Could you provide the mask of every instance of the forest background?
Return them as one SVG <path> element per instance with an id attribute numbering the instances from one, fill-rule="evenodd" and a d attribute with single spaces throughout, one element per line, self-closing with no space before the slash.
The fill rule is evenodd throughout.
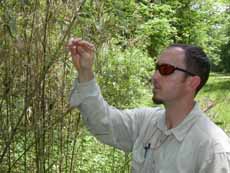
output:
<path id="1" fill-rule="evenodd" d="M 89 133 L 83 124 L 78 109 L 70 109 L 68 101 L 73 82 L 76 77 L 76 72 L 73 68 L 70 57 L 65 46 L 69 38 L 77 36 L 92 42 L 96 45 L 95 74 L 100 85 L 103 95 L 110 104 L 122 109 L 145 106 L 154 106 L 151 101 L 151 87 L 149 79 L 154 69 L 154 61 L 163 48 L 174 42 L 193 44 L 203 47 L 211 59 L 212 67 L 212 74 L 208 83 L 197 99 L 206 113 L 229 134 L 230 130 L 230 96 L 229 92 L 230 80 L 230 0 L 224 0 L 91 0 L 0 0 L 0 125 L 0 173 L 26 173 L 29 172 L 43 173 L 104 172 L 130 172 L 130 155 L 100 143 L 93 137 Z"/>

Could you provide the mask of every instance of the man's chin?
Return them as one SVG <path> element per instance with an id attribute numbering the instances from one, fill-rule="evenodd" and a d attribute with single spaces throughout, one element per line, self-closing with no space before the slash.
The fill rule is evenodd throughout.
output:
<path id="1" fill-rule="evenodd" d="M 163 101 L 153 96 L 152 99 L 153 103 L 156 104 L 163 104 Z"/>

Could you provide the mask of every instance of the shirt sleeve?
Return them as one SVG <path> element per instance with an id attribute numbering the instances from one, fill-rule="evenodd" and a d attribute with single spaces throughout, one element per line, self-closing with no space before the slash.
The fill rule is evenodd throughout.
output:
<path id="1" fill-rule="evenodd" d="M 204 164 L 203 164 L 201 169 L 200 169 L 199 173 L 230 173 L 230 153 L 226 152 L 227 153 L 217 153 L 213 155 L 212 159 L 210 159 L 204 162 Z"/>
<path id="2" fill-rule="evenodd" d="M 99 86 L 97 84 L 95 79 L 84 83 L 80 83 L 75 79 L 74 87 L 71 93 L 70 100 L 70 105 L 73 107 L 79 107 L 80 111 L 83 116 L 83 120 L 90 132 L 98 139 L 102 142 L 113 146 L 122 150 L 126 152 L 131 152 L 133 145 L 139 134 L 142 123 L 144 118 L 143 118 L 146 113 L 146 109 L 120 110 L 116 108 L 109 105 L 103 98 L 101 94 Z"/>

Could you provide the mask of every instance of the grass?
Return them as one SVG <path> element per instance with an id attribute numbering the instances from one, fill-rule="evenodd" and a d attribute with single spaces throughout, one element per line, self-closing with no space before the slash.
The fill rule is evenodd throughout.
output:
<path id="1" fill-rule="evenodd" d="M 207 113 L 213 120 L 215 122 L 220 126 L 225 129 L 225 131 L 229 133 L 230 131 L 230 75 L 216 74 L 211 74 L 210 78 L 209 78 L 208 82 L 202 90 L 197 97 L 198 102 L 199 101 L 201 105 L 203 110 L 207 110 Z"/>

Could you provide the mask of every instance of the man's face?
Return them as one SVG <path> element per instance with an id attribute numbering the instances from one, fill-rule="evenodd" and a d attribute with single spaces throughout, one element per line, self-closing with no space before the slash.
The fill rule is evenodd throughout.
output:
<path id="1" fill-rule="evenodd" d="M 159 70 L 156 70 L 153 75 L 152 79 L 153 87 L 153 99 L 154 103 L 159 104 L 167 104 L 171 102 L 174 102 L 183 98 L 186 94 L 186 82 L 185 84 L 186 79 L 186 75 L 183 71 L 175 70 L 172 74 L 168 75 L 164 75 L 160 74 Z M 165 64 L 173 65 L 174 66 L 186 70 L 184 55 L 184 50 L 178 47 L 174 47 L 172 48 L 166 49 L 159 57 L 158 61 L 156 62 L 158 65 Z"/>

